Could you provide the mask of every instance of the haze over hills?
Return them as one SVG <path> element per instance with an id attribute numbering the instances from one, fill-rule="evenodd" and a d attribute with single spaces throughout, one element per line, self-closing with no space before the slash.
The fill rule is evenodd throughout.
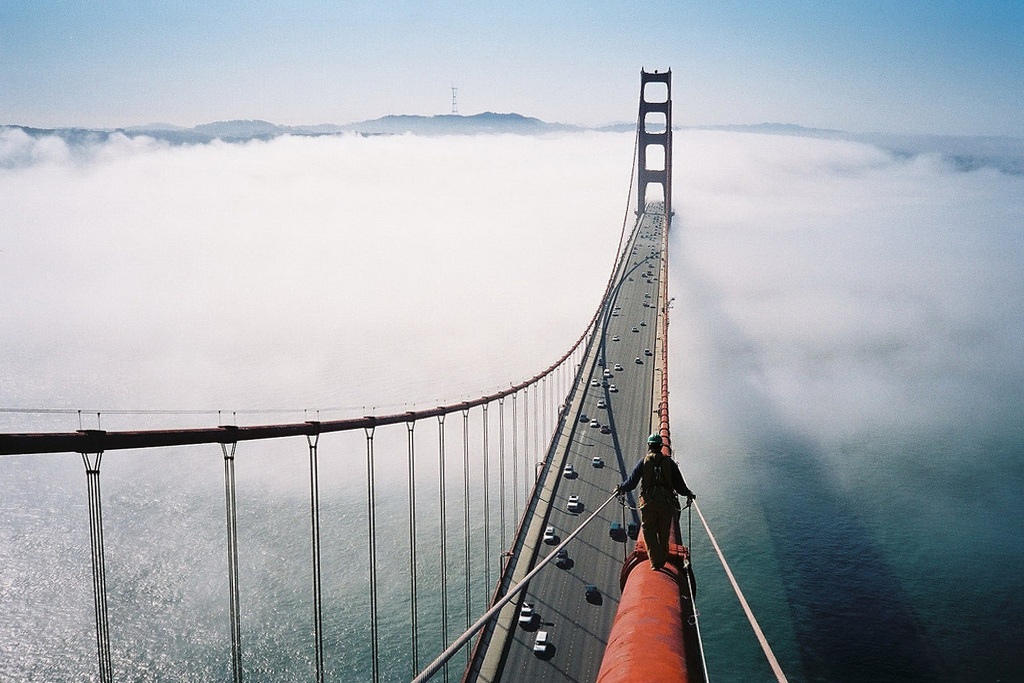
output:
<path id="1" fill-rule="evenodd" d="M 515 113 L 484 112 L 472 115 L 449 114 L 428 116 L 416 115 L 389 115 L 375 119 L 347 124 L 322 124 L 286 126 L 262 120 L 217 121 L 188 128 L 162 123 L 107 129 L 68 128 L 43 129 L 17 125 L 0 126 L 0 130 L 17 129 L 34 138 L 57 136 L 70 145 L 105 141 L 113 135 L 150 138 L 174 145 L 201 144 L 219 140 L 227 142 L 243 142 L 251 140 L 269 140 L 283 135 L 313 136 L 347 134 L 374 135 L 393 135 L 410 134 L 428 136 L 494 134 L 529 135 L 586 131 L 613 132 L 632 132 L 636 123 L 623 122 L 594 127 L 549 122 Z M 1014 175 L 1024 174 L 1024 139 L 998 136 L 951 136 L 874 133 L 851 133 L 839 130 L 810 128 L 788 123 L 762 123 L 747 125 L 686 126 L 675 130 L 712 130 L 854 141 L 875 145 L 898 155 L 938 154 L 963 171 L 989 166 Z"/>

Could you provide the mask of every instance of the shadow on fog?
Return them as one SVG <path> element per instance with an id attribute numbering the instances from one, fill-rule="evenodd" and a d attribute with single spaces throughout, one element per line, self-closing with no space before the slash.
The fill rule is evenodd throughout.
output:
<path id="1" fill-rule="evenodd" d="M 676 288 L 685 291 L 694 316 L 709 330 L 712 365 L 729 370 L 715 374 L 713 395 L 707 397 L 719 419 L 742 430 L 747 450 L 745 474 L 754 482 L 778 563 L 806 681 L 933 681 L 941 678 L 937 657 L 929 649 L 922 625 L 917 621 L 910 599 L 878 547 L 872 541 L 859 505 L 832 484 L 825 468 L 825 457 L 809 440 L 787 426 L 770 398 L 752 380 L 762 375 L 763 362 L 756 345 L 726 313 L 719 293 L 691 264 L 678 264 L 673 273 Z M 687 260 L 681 248 L 679 262 Z"/>

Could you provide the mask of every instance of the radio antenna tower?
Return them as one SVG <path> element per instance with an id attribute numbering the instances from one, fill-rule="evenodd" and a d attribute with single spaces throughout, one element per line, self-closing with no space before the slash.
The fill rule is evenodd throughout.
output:
<path id="1" fill-rule="evenodd" d="M 457 87 L 453 85 L 451 89 L 452 91 L 452 105 L 451 114 L 458 114 L 457 97 Z"/>

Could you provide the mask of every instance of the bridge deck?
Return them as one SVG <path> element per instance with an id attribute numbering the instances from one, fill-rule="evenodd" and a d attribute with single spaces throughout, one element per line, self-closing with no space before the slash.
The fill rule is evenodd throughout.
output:
<path id="1" fill-rule="evenodd" d="M 638 219 L 605 311 L 604 322 L 584 361 L 590 372 L 583 372 L 570 411 L 567 432 L 562 438 L 533 524 L 524 526 L 529 537 L 517 558 L 514 574 L 522 576 L 554 546 L 541 541 L 544 526 L 552 525 L 559 540 L 567 535 L 609 496 L 644 451 L 643 443 L 651 428 L 657 405 L 653 398 L 656 360 L 655 349 L 660 287 L 663 214 L 647 213 Z M 612 504 L 568 546 L 569 561 L 559 566 L 550 563 L 531 583 L 522 596 L 503 611 L 490 644 L 486 665 L 475 680 L 595 681 L 619 599 L 619 572 L 633 539 L 611 537 L 611 522 L 640 524 L 635 512 Z M 536 615 L 530 625 L 522 628 L 515 621 L 522 602 L 533 604 Z M 550 643 L 543 655 L 534 654 L 533 647 L 537 631 L 547 631 Z M 569 495 L 578 495 L 583 507 L 574 512 L 567 509 Z M 586 597 L 584 588 L 589 584 L 598 587 L 599 597 Z M 590 425 L 590 418 L 611 428 L 609 435 Z M 566 478 L 561 469 L 571 463 L 578 476 Z M 593 466 L 594 457 L 602 458 L 603 467 Z M 605 367 L 612 376 L 602 377 Z"/>

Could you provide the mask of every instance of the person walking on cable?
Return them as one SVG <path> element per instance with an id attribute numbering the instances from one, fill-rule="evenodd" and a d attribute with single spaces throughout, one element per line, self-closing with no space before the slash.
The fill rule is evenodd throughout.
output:
<path id="1" fill-rule="evenodd" d="M 621 494 L 641 486 L 640 509 L 641 523 L 651 565 L 656 570 L 663 566 L 668 556 L 669 537 L 673 520 L 680 510 L 676 493 L 687 497 L 687 504 L 697 497 L 687 486 L 675 461 L 663 453 L 663 439 L 655 432 L 647 438 L 648 453 L 638 461 L 627 479 L 616 487 L 616 493 Z"/>

